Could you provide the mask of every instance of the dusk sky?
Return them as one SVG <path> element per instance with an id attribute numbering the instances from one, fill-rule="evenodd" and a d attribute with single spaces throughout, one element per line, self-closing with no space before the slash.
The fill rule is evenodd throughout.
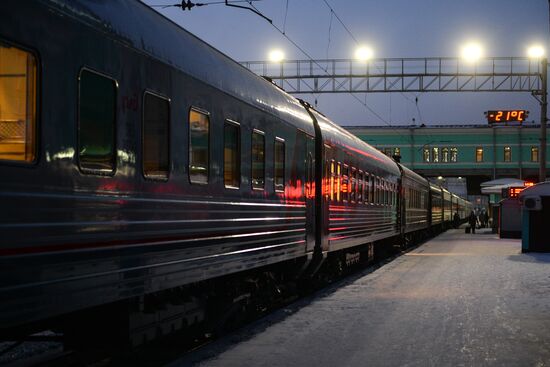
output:
<path id="1" fill-rule="evenodd" d="M 398 57 L 448 57 L 459 56 L 461 47 L 467 42 L 476 41 L 482 45 L 485 56 L 525 56 L 528 45 L 542 44 L 549 53 L 549 5 L 547 0 L 326 0 L 360 43 L 373 48 L 375 58 Z M 300 97 L 312 103 L 317 97 L 319 110 L 341 125 L 409 125 L 415 119 L 417 124 L 463 124 L 486 123 L 483 112 L 492 109 L 526 109 L 531 111 L 529 120 L 540 121 L 539 103 L 527 93 L 415 93 L 357 94 L 359 98 L 383 118 L 385 122 L 376 117 L 349 94 L 300 95 Z M 159 12 L 237 61 L 250 61 L 267 60 L 269 50 L 276 48 L 283 50 L 287 60 L 304 60 L 308 57 L 291 44 L 265 20 L 250 11 L 218 5 L 196 7 L 190 12 L 174 7 L 165 9 L 155 8 Z M 271 20 L 314 59 L 336 58 L 341 59 L 352 58 L 357 44 L 332 13 L 324 0 L 262 0 L 254 3 L 255 7 Z M 173 4 L 179 2 L 172 0 L 145 0 L 145 4 Z M 418 97 L 418 107 L 414 101 Z"/>

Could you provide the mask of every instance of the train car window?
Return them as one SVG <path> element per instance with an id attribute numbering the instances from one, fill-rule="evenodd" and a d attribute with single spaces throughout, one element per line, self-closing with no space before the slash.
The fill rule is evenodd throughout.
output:
<path id="1" fill-rule="evenodd" d="M 285 144 L 284 139 L 276 138 L 274 145 L 274 161 L 275 159 L 274 166 L 274 185 L 275 191 L 280 192 L 284 192 L 284 183 L 285 161 Z"/>
<path id="2" fill-rule="evenodd" d="M 164 180 L 168 178 L 169 172 L 169 126 L 170 122 L 169 111 L 169 100 L 146 91 L 144 95 L 143 116 L 143 145 L 142 149 L 143 163 L 143 173 L 146 178 Z"/>
<path id="3" fill-rule="evenodd" d="M 83 68 L 79 77 L 79 97 L 78 140 L 79 163 L 81 170 L 102 173 L 110 173 L 114 171 L 115 163 L 115 138 L 116 112 L 116 82 L 109 78 Z"/>
<path id="4" fill-rule="evenodd" d="M 351 171 L 351 176 L 350 178 L 351 182 L 350 202 L 354 202 L 356 201 L 357 181 L 357 169 L 352 167 Z"/>
<path id="5" fill-rule="evenodd" d="M 209 179 L 209 134 L 210 118 L 208 113 L 194 108 L 192 108 L 189 113 L 189 178 L 191 183 L 203 184 L 207 184 Z"/>
<path id="6" fill-rule="evenodd" d="M 360 171 L 358 173 L 358 186 L 357 199 L 357 203 L 361 204 L 363 203 L 364 191 L 364 178 L 363 173 L 364 172 Z"/>
<path id="7" fill-rule="evenodd" d="M 252 189 L 257 190 L 264 190 L 265 184 L 265 137 L 263 132 L 254 129 L 252 136 L 252 165 L 251 169 L 252 177 Z"/>
<path id="8" fill-rule="evenodd" d="M 224 126 L 224 184 L 226 188 L 240 188 L 240 183 L 240 125 L 236 122 L 230 120 L 226 120 Z"/>
<path id="9" fill-rule="evenodd" d="M 369 201 L 371 204 L 375 204 L 375 196 L 374 194 L 375 190 L 375 186 L 376 182 L 375 177 L 372 173 L 370 176 L 369 195 Z"/>
<path id="10" fill-rule="evenodd" d="M 379 199 L 378 195 L 379 187 L 378 188 L 379 183 L 379 179 L 378 177 L 374 177 L 373 194 L 373 202 L 374 204 L 378 204 L 378 199 Z"/>
<path id="11" fill-rule="evenodd" d="M 36 104 L 37 82 L 37 62 L 35 57 L 30 53 L 2 42 L 0 48 L 0 160 L 7 160 L 23 162 L 35 162 L 36 152 Z"/>
<path id="12" fill-rule="evenodd" d="M 342 200 L 346 203 L 349 199 L 349 193 L 350 189 L 349 184 L 349 166 L 345 164 L 343 165 L 342 178 L 342 185 L 341 183 Z"/>
<path id="13" fill-rule="evenodd" d="M 335 164 L 334 160 L 331 160 L 330 165 L 330 179 L 329 184 L 330 186 L 328 191 L 330 194 L 330 200 L 332 201 L 334 200 L 335 188 L 336 183 L 335 182 Z"/>
<path id="14" fill-rule="evenodd" d="M 384 181 L 384 205 L 389 205 L 389 186 L 387 181 L 385 179 Z"/>
<path id="15" fill-rule="evenodd" d="M 336 190 L 336 201 L 340 202 L 341 200 L 341 179 L 342 181 L 341 172 L 341 164 L 339 161 L 337 165 L 336 180 L 337 186 L 335 192 Z"/>

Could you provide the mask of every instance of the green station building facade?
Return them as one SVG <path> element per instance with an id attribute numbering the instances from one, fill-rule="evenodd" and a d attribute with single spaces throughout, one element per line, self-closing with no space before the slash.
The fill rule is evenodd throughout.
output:
<path id="1" fill-rule="evenodd" d="M 472 125 L 390 126 L 364 127 L 344 127 L 349 131 L 386 154 L 400 156 L 401 163 L 428 178 L 447 177 L 464 178 L 467 183 L 469 194 L 478 194 L 480 183 L 499 178 L 516 178 L 538 182 L 539 161 L 540 125 L 531 124 L 508 126 Z M 547 169 L 550 156 L 547 148 Z"/>

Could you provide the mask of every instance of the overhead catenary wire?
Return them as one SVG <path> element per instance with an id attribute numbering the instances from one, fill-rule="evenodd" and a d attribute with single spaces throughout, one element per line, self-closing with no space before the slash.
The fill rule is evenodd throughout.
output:
<path id="1" fill-rule="evenodd" d="M 330 74 L 325 70 L 322 65 L 317 62 L 312 56 L 299 45 L 284 32 L 272 22 L 269 22 L 272 26 L 275 29 L 289 41 L 293 45 L 301 52 L 312 62 L 316 65 L 328 75 Z M 356 100 L 381 121 L 391 127 L 391 125 L 381 116 L 369 106 L 354 94 L 350 92 L 347 92 Z M 252 0 L 248 0 L 249 5 L 258 13 L 261 14 L 260 10 L 255 7 L 252 3 Z M 262 17 L 268 19 L 263 15 L 262 13 Z"/>
<path id="2" fill-rule="evenodd" d="M 360 45 L 359 41 L 351 31 L 350 29 L 340 17 L 333 8 L 327 0 L 322 0 L 329 9 L 331 13 L 331 23 L 332 21 L 332 16 L 334 16 L 342 26 L 358 47 Z M 404 98 L 410 102 L 415 104 L 418 115 L 422 123 L 423 121 L 419 106 L 418 105 L 418 96 L 416 96 L 414 101 L 410 98 L 403 92 L 399 92 Z M 330 33 L 329 36 L 330 38 Z M 327 58 L 328 60 L 328 55 Z"/>

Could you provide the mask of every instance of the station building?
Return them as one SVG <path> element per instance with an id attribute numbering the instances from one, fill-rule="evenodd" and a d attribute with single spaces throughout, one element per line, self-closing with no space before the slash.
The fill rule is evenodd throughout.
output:
<path id="1" fill-rule="evenodd" d="M 492 126 L 486 124 L 482 125 L 380 126 L 356 126 L 344 127 L 349 131 L 386 154 L 400 156 L 403 164 L 428 178 L 444 178 L 460 179 L 466 182 L 469 196 L 480 194 L 480 183 L 500 178 L 515 178 L 538 182 L 539 158 L 540 124 L 524 123 L 524 125 Z M 547 168 L 549 168 L 550 155 L 547 148 Z"/>

